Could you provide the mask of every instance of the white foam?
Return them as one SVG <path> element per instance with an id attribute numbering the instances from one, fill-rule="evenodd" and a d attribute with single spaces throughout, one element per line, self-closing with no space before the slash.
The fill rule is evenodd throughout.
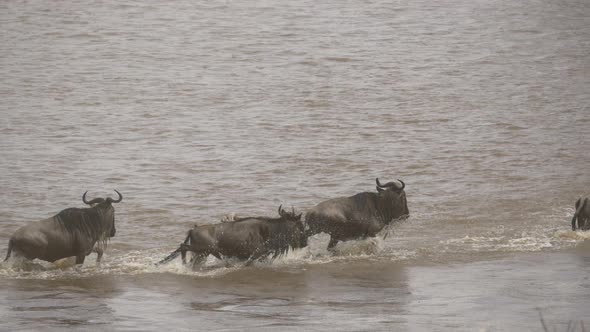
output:
<path id="1" fill-rule="evenodd" d="M 308 247 L 300 249 L 292 249 L 274 259 L 268 258 L 253 262 L 252 267 L 259 268 L 282 268 L 289 267 L 302 268 L 307 264 L 323 264 L 348 260 L 383 258 L 393 261 L 398 261 L 430 256 L 434 253 L 450 254 L 476 252 L 531 252 L 545 250 L 556 250 L 574 247 L 590 238 L 590 232 L 564 230 L 560 227 L 549 228 L 539 226 L 526 231 L 518 232 L 503 229 L 497 232 L 489 232 L 484 235 L 466 235 L 433 243 L 422 242 L 420 247 L 411 247 L 411 242 L 403 243 L 401 248 L 393 236 L 384 241 L 382 236 L 369 239 L 340 242 L 331 251 L 327 251 L 328 235 L 320 234 L 310 238 Z M 101 266 L 96 266 L 96 254 L 89 255 L 82 266 L 76 266 L 74 258 L 63 259 L 54 264 L 36 260 L 32 262 L 12 257 L 8 262 L 0 263 L 0 277 L 18 279 L 45 279 L 82 278 L 100 275 L 121 275 L 155 273 L 168 273 L 201 277 L 217 277 L 246 267 L 246 262 L 229 258 L 220 260 L 212 256 L 194 269 L 188 265 L 183 265 L 179 257 L 166 264 L 154 265 L 170 252 L 171 248 L 154 248 L 149 250 L 119 251 L 107 252 L 103 258 Z"/>
<path id="2" fill-rule="evenodd" d="M 503 232 L 491 232 L 486 236 L 472 236 L 466 235 L 462 237 L 439 241 L 440 248 L 447 252 L 492 252 L 496 251 L 503 252 L 509 251 L 520 252 L 531 252 L 552 249 L 564 249 L 572 247 L 587 239 L 590 239 L 590 232 L 560 230 L 539 226 L 527 231 L 523 231 L 519 233 Z"/>
<path id="3" fill-rule="evenodd" d="M 578 231 L 566 230 L 561 230 L 555 232 L 554 236 L 560 239 L 571 240 L 577 242 L 586 240 L 590 239 L 590 231 L 584 231 L 576 230 Z"/>

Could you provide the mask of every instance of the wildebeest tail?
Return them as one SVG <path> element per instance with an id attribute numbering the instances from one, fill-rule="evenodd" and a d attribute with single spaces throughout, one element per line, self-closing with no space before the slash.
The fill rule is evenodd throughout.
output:
<path id="1" fill-rule="evenodd" d="M 3 260 L 6 261 L 10 258 L 10 257 L 13 246 L 13 242 L 12 239 L 10 239 L 8 245 L 8 251 L 5 259 Z"/>
<path id="2" fill-rule="evenodd" d="M 158 265 L 159 265 L 167 263 L 171 261 L 177 257 L 181 254 L 182 246 L 184 244 L 186 245 L 188 242 L 190 237 L 190 233 L 185 239 L 181 246 L 175 250 L 166 257 L 160 261 L 155 264 Z"/>

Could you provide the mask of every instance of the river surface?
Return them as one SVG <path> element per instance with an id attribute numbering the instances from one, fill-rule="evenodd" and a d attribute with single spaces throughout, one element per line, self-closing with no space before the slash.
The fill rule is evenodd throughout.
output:
<path id="1" fill-rule="evenodd" d="M 0 246 L 4 251 L 12 233 L 26 223 L 52 216 L 66 207 L 84 207 L 80 197 L 116 197 L 115 188 L 125 199 L 116 206 L 117 230 L 99 268 L 92 253 L 82 267 L 73 267 L 71 259 L 53 263 L 12 259 L 0 265 L 0 330 L 163 331 L 262 331 L 540 331 L 544 322 L 551 329 L 590 328 L 590 232 L 570 231 L 575 199 L 590 195 L 590 4 L 587 0 L 299 1 L 17 1 L 0 2 Z M 214 223 L 227 213 L 275 216 L 279 204 L 304 212 L 325 199 L 375 190 L 375 177 L 385 181 L 404 180 L 411 217 L 374 239 L 344 242 L 328 253 L 326 234 L 315 235 L 307 248 L 249 266 L 237 261 L 210 258 L 194 271 L 175 261 L 159 267 L 152 265 L 178 246 L 192 225 Z"/>

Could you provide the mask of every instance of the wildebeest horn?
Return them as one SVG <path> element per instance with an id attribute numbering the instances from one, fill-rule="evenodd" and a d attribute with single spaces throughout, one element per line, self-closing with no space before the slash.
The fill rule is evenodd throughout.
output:
<path id="1" fill-rule="evenodd" d="M 393 182 L 389 182 L 383 185 L 382 186 L 380 182 L 377 177 L 376 180 L 376 182 L 378 187 L 383 188 L 393 187 L 400 191 L 404 189 L 405 187 L 405 183 L 402 181 L 398 179 L 398 180 L 401 184 L 402 185 L 401 188 L 398 188 L 397 184 L 396 184 Z"/>
<path id="2" fill-rule="evenodd" d="M 398 179 L 397 179 L 402 185 L 403 186 L 399 189 L 400 191 L 404 189 L 405 188 L 405 184 L 402 180 Z"/>
<path id="3" fill-rule="evenodd" d="M 84 203 L 89 205 L 90 203 L 87 201 L 86 201 L 85 197 L 88 191 L 87 191 L 83 194 L 82 199 Z"/>
<path id="4" fill-rule="evenodd" d="M 108 201 L 112 203 L 118 203 L 122 201 L 123 197 L 121 193 L 119 191 L 115 190 L 114 191 L 118 194 L 119 198 L 118 200 L 113 200 L 112 198 L 108 197 L 107 200 Z"/>
<path id="5" fill-rule="evenodd" d="M 283 216 L 284 212 L 282 209 L 282 204 L 281 204 L 278 209 L 278 212 L 280 216 Z"/>
<path id="6" fill-rule="evenodd" d="M 83 195 L 82 199 L 85 204 L 92 206 L 94 204 L 96 204 L 101 202 L 104 200 L 101 198 L 96 198 L 90 201 L 87 201 L 86 198 L 85 198 L 88 191 L 86 191 Z"/>
<path id="7" fill-rule="evenodd" d="M 378 187 L 383 188 L 389 187 L 393 186 L 393 182 L 389 182 L 383 185 L 380 182 L 378 178 L 376 178 L 376 183 Z"/>

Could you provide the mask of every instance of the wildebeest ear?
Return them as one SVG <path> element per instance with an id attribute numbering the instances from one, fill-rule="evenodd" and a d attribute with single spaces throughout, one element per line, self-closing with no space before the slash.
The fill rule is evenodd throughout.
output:
<path id="1" fill-rule="evenodd" d="M 386 190 L 384 189 L 383 189 L 377 186 L 376 188 L 378 192 L 382 192 Z"/>

